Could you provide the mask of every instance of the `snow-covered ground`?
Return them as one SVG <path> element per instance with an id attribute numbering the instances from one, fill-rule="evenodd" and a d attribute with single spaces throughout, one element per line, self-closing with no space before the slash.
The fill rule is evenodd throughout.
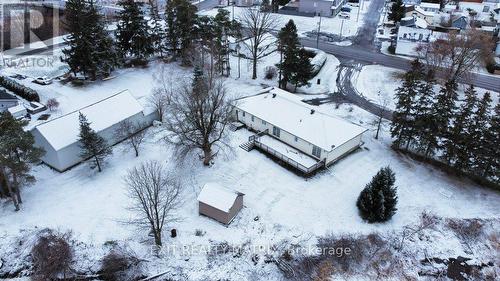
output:
<path id="1" fill-rule="evenodd" d="M 365 4 L 362 8 L 364 9 L 359 12 L 359 18 L 357 17 L 358 13 L 358 7 L 351 7 L 350 18 L 348 19 L 343 19 L 339 17 L 321 17 L 321 32 L 329 33 L 343 36 L 344 37 L 349 37 L 353 36 L 357 33 L 358 29 L 362 25 L 365 13 L 368 9 L 369 5 Z M 299 36 L 304 36 L 308 32 L 317 31 L 320 17 L 310 17 L 279 14 L 274 14 L 278 21 L 277 30 L 281 29 L 289 20 L 293 20 L 298 29 Z M 238 7 L 234 7 L 234 19 L 242 18 L 241 17 L 246 8 Z M 217 14 L 218 9 L 217 8 L 205 11 L 200 11 L 198 14 L 214 16 Z M 230 11 L 232 18 L 232 7 L 227 7 L 223 9 Z"/>
<path id="2" fill-rule="evenodd" d="M 361 95 L 377 104 L 383 105 L 394 110 L 396 101 L 395 98 L 395 90 L 401 85 L 401 81 L 397 77 L 404 73 L 403 71 L 396 69 L 378 65 L 365 65 L 358 74 L 353 76 L 353 84 Z M 500 93 L 479 88 L 475 88 L 479 98 L 482 98 L 485 92 L 490 92 L 494 104 L 499 102 Z M 458 89 L 459 99 L 464 99 L 464 92 L 468 86 L 461 84 Z M 436 84 L 435 91 L 439 91 L 440 86 Z"/>

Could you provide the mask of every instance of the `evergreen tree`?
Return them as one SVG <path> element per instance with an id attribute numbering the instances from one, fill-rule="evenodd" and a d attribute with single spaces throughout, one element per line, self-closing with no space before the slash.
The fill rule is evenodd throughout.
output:
<path id="1" fill-rule="evenodd" d="M 41 158 L 45 152 L 41 149 L 34 146 L 34 138 L 31 133 L 23 128 L 28 122 L 15 119 L 8 111 L 0 112 L 0 180 L 0 197 L 8 196 L 12 199 L 16 211 L 18 211 L 22 202 L 21 195 L 21 187 L 35 181 L 35 179 L 30 173 L 32 165 L 39 163 Z"/>
<path id="2" fill-rule="evenodd" d="M 167 46 L 165 41 L 166 39 L 166 32 L 164 27 L 161 21 L 161 19 L 157 12 L 155 12 L 155 8 L 151 6 L 151 11 L 150 13 L 151 19 L 149 23 L 151 25 L 150 30 L 150 38 L 152 45 L 153 52 L 157 54 L 162 58 L 164 57 L 167 52 Z"/>
<path id="3" fill-rule="evenodd" d="M 377 222 L 383 222 L 392 218 L 396 211 L 397 197 L 395 183 L 395 174 L 388 166 L 380 170 L 372 179 L 370 183 L 366 185 L 366 186 L 360 194 L 357 201 L 357 206 L 361 217 L 370 223 Z"/>
<path id="4" fill-rule="evenodd" d="M 397 98 L 396 108 L 393 114 L 393 118 L 391 126 L 391 134 L 394 139 L 395 137 L 394 144 L 396 147 L 400 147 L 404 145 L 406 149 L 408 149 L 415 136 L 416 127 L 415 126 L 415 101 L 421 84 L 421 80 L 423 76 L 423 68 L 418 59 L 412 62 L 411 68 L 404 76 L 403 84 L 396 89 L 396 100 Z"/>
<path id="5" fill-rule="evenodd" d="M 470 168 L 471 150 L 471 144 L 475 141 L 472 137 L 471 130 L 473 115 L 478 102 L 477 98 L 477 94 L 473 86 L 471 84 L 465 92 L 465 98 L 453 119 L 453 124 L 450 128 L 448 136 L 444 141 L 444 146 L 443 156 L 449 163 L 453 163 L 456 168 L 466 170 Z"/>
<path id="6" fill-rule="evenodd" d="M 489 133 L 491 121 L 490 107 L 492 102 L 490 93 L 486 92 L 478 104 L 477 109 L 473 116 L 472 125 L 470 129 L 471 139 L 470 147 L 472 162 L 472 171 L 479 175 L 484 175 L 484 172 L 487 168 L 489 161 L 490 154 L 489 141 Z M 497 150 L 498 148 L 498 142 L 497 144 Z"/>
<path id="7" fill-rule="evenodd" d="M 295 92 L 298 87 L 306 85 L 309 85 L 309 81 L 313 76 L 313 70 L 308 53 L 304 48 L 301 48 L 298 53 L 297 59 L 294 71 L 292 75 L 291 80 L 295 87 Z"/>
<path id="8" fill-rule="evenodd" d="M 500 183 L 500 149 L 497 147 L 500 142 L 500 103 L 497 103 L 491 116 L 489 121 L 489 125 L 485 129 L 484 138 L 482 143 L 484 151 L 481 152 L 481 157 L 479 161 L 478 159 L 479 164 L 477 168 L 477 173 L 482 176 L 497 183 Z"/>
<path id="9" fill-rule="evenodd" d="M 428 70 L 422 82 L 418 84 L 417 95 L 414 108 L 415 120 L 415 131 L 417 143 L 417 150 L 425 155 L 426 157 L 434 153 L 437 146 L 437 143 L 435 133 L 436 125 L 434 121 L 434 117 L 432 111 L 432 105 L 434 101 L 434 86 L 436 82 L 434 78 L 434 71 Z"/>
<path id="10" fill-rule="evenodd" d="M 122 57 L 131 56 L 138 59 L 144 60 L 153 53 L 152 39 L 150 35 L 151 32 L 147 22 L 145 19 L 139 3 L 132 0 L 120 0 L 119 5 L 124 9 L 119 12 L 116 34 L 117 44 Z"/>
<path id="11" fill-rule="evenodd" d="M 66 16 L 68 23 L 68 29 L 70 34 L 66 40 L 69 47 L 63 50 L 64 57 L 61 59 L 67 63 L 74 74 L 81 73 L 85 76 L 90 76 L 94 81 L 97 77 L 108 76 L 117 64 L 117 55 L 111 39 L 108 35 L 102 17 L 98 12 L 93 0 L 69 0 L 66 4 Z"/>
<path id="12" fill-rule="evenodd" d="M 436 101 L 433 105 L 433 113 L 435 117 L 436 127 L 436 138 L 438 141 L 439 148 L 443 148 L 443 144 L 449 136 L 449 132 L 451 131 L 451 125 L 454 117 L 456 113 L 456 106 L 458 98 L 457 89 L 457 84 L 455 80 L 448 80 L 438 93 L 436 99 Z M 449 165 L 451 160 L 443 157 Z"/>
<path id="13" fill-rule="evenodd" d="M 183 64 L 187 65 L 191 64 L 188 58 L 188 54 L 192 51 L 192 47 L 196 32 L 195 24 L 197 20 L 197 13 L 196 15 L 197 8 L 187 0 L 172 0 L 167 2 L 166 11 L 166 20 L 168 29 L 167 36 L 167 40 L 169 43 L 171 48 L 177 55 L 182 57 Z"/>
<path id="14" fill-rule="evenodd" d="M 389 14 L 388 19 L 394 21 L 394 22 L 398 22 L 404 17 L 405 13 L 405 8 L 404 4 L 402 0 L 395 0 L 392 4 L 391 9 Z"/>
<path id="15" fill-rule="evenodd" d="M 292 19 L 278 32 L 278 41 L 279 49 L 281 56 L 280 62 L 277 66 L 280 72 L 279 88 L 286 89 L 288 83 L 292 78 L 293 73 L 297 70 L 298 59 L 298 55 L 300 48 L 300 43 L 298 38 L 296 25 L 294 23 Z"/>
<path id="16" fill-rule="evenodd" d="M 103 171 L 102 170 L 102 164 L 105 158 L 111 154 L 112 154 L 112 150 L 104 138 L 103 138 L 98 134 L 90 127 L 90 123 L 84 115 L 80 112 L 79 117 L 80 128 L 79 139 L 81 151 L 80 155 L 83 159 L 87 159 L 91 158 L 94 165 L 93 164 L 92 168 L 97 167 L 99 172 Z"/>

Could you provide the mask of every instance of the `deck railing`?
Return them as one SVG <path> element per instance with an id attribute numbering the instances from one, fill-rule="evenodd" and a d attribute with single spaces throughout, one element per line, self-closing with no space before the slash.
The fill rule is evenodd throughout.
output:
<path id="1" fill-rule="evenodd" d="M 324 166 L 324 162 L 320 161 L 316 163 L 312 166 L 311 167 L 307 167 L 288 157 L 268 146 L 264 144 L 259 141 L 259 137 L 256 137 L 252 140 L 254 141 L 254 145 L 258 147 L 264 151 L 270 154 L 283 161 L 289 165 L 293 167 L 306 174 L 309 174 L 314 171 L 323 166 Z"/>

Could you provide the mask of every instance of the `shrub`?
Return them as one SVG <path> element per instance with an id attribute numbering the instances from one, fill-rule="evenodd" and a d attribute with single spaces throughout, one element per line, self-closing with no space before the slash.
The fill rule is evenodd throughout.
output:
<path id="1" fill-rule="evenodd" d="M 23 85 L 9 78 L 4 76 L 0 76 L 0 85 L 13 92 L 17 95 L 31 102 L 36 101 L 34 102 L 39 102 L 40 100 L 38 93 L 34 90 Z"/>
<path id="2" fill-rule="evenodd" d="M 120 248 L 115 248 L 108 253 L 101 261 L 101 273 L 104 280 L 112 281 L 129 280 L 134 279 L 134 276 L 138 276 L 137 266 L 140 261 L 133 253 L 126 251 Z"/>
<path id="3" fill-rule="evenodd" d="M 357 201 L 357 206 L 361 217 L 370 223 L 377 222 L 383 222 L 389 220 L 395 214 L 397 201 L 396 188 L 394 185 L 395 181 L 395 174 L 388 166 L 380 170 L 372 179 L 370 183 L 366 185 L 364 189 L 360 194 Z"/>
<path id="4" fill-rule="evenodd" d="M 50 111 L 54 111 L 58 109 L 59 106 L 59 102 L 54 98 L 50 98 L 52 99 L 47 100 L 46 105 L 47 107 Z"/>
<path id="5" fill-rule="evenodd" d="M 394 45 L 390 45 L 387 49 L 390 54 L 395 54 L 396 47 Z"/>
<path id="6" fill-rule="evenodd" d="M 276 67 L 272 66 L 267 66 L 265 69 L 265 79 L 271 80 L 271 79 L 275 78 L 277 74 L 277 70 Z"/>
<path id="7" fill-rule="evenodd" d="M 495 64 L 492 62 L 490 62 L 486 64 L 486 68 L 489 73 L 493 74 L 495 72 L 496 68 Z"/>
<path id="8" fill-rule="evenodd" d="M 196 229 L 195 232 L 195 236 L 199 236 L 200 237 L 205 235 L 205 231 L 204 231 L 201 229 Z"/>
<path id="9" fill-rule="evenodd" d="M 69 233 L 63 234 L 57 233 L 49 229 L 41 231 L 41 235 L 31 251 L 31 255 L 33 259 L 34 269 L 34 280 L 50 280 L 55 279 L 58 275 L 62 274 L 65 279 L 66 272 L 70 269 L 73 258 L 73 251 L 70 245 L 69 241 L 71 234 Z"/>

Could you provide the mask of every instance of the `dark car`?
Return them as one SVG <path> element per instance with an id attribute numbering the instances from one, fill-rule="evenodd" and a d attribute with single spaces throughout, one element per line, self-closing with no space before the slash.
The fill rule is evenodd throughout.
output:
<path id="1" fill-rule="evenodd" d="M 340 11 L 343 12 L 351 12 L 351 8 L 347 7 L 342 7 Z"/>

